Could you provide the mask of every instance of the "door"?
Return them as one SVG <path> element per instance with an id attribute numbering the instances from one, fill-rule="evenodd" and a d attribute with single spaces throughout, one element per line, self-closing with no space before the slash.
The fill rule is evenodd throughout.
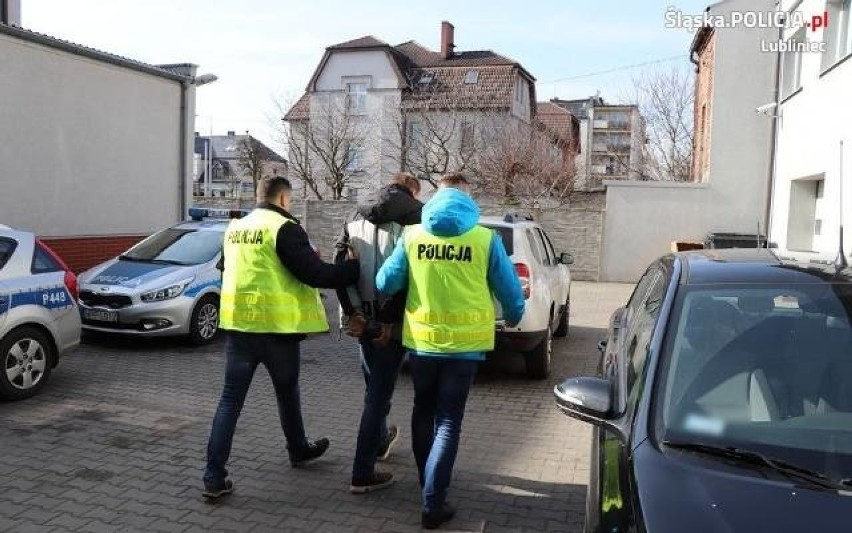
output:
<path id="1" fill-rule="evenodd" d="M 662 295 L 665 289 L 665 276 L 660 266 L 655 265 L 648 269 L 639 282 L 627 305 L 614 319 L 602 366 L 604 375 L 615 384 L 616 409 L 621 412 L 625 422 L 622 427 L 631 428 L 637 400 L 643 381 L 652 334 L 661 308 Z M 587 528 L 592 531 L 630 531 L 635 529 L 631 453 L 632 441 L 624 442 L 610 432 L 596 427 L 593 433 L 591 472 L 587 508 Z"/>
<path id="2" fill-rule="evenodd" d="M 558 317 L 558 309 L 565 302 L 559 300 L 562 290 L 557 270 L 558 262 L 553 249 L 541 228 L 534 228 L 533 232 L 543 254 L 542 259 L 544 276 L 546 280 L 548 299 L 548 304 L 553 307 L 553 315 L 551 318 L 551 325 Z"/>

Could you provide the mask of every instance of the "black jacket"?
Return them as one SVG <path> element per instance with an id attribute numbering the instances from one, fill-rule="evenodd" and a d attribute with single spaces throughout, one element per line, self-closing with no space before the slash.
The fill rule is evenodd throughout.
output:
<path id="1" fill-rule="evenodd" d="M 293 221 L 282 225 L 278 231 L 276 242 L 276 252 L 282 264 L 286 268 L 301 282 L 312 287 L 334 289 L 343 288 L 356 282 L 359 275 L 359 262 L 355 260 L 344 260 L 336 264 L 325 263 L 311 245 L 307 234 L 295 217 L 285 210 L 271 204 L 261 203 L 256 208 L 271 210 Z M 224 268 L 224 253 L 220 265 Z"/>
<path id="2" fill-rule="evenodd" d="M 377 202 L 359 205 L 357 209 L 358 214 L 373 224 L 378 225 L 392 222 L 405 226 L 420 223 L 423 204 L 413 196 L 407 188 L 397 184 L 392 184 L 381 189 Z M 384 323 L 400 323 L 403 317 L 407 296 L 407 291 L 401 291 L 384 303 L 378 311 L 377 320 Z M 337 289 L 337 296 L 345 315 L 350 316 L 355 310 L 345 289 Z M 342 235 L 338 243 L 338 251 L 337 260 L 342 260 L 346 250 L 343 244 L 347 243 L 349 238 L 345 225 Z"/>
<path id="3" fill-rule="evenodd" d="M 416 224 L 420 223 L 423 204 L 413 196 L 406 187 L 396 184 L 391 184 L 380 191 L 378 200 L 374 203 L 359 205 L 357 210 L 360 215 L 370 222 L 377 225 L 391 222 L 395 222 L 403 226 Z"/>

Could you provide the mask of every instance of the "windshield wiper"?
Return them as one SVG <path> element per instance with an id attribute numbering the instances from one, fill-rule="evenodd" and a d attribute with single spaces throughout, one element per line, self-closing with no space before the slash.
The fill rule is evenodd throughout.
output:
<path id="1" fill-rule="evenodd" d="M 138 262 L 142 262 L 156 264 L 162 264 L 182 266 L 187 266 L 192 265 L 192 263 L 179 261 L 175 260 L 159 259 L 149 259 L 130 256 L 122 254 L 118 256 L 119 261 L 120 260 Z"/>
<path id="2" fill-rule="evenodd" d="M 769 457 L 760 452 L 733 447 L 727 447 L 692 441 L 677 441 L 665 440 L 662 444 L 671 448 L 678 449 L 720 457 L 743 463 L 765 467 L 782 474 L 791 479 L 796 479 L 807 482 L 813 487 L 832 490 L 848 490 L 848 487 L 831 479 L 824 474 L 786 461 Z"/>
<path id="3" fill-rule="evenodd" d="M 182 266 L 188 266 L 192 264 L 192 263 L 174 260 L 160 259 L 152 259 L 148 262 L 159 264 L 164 264 Z"/>

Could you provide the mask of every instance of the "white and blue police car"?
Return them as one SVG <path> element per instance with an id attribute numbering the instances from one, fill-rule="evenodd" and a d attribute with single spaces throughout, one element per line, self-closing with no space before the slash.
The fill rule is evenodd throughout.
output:
<path id="1" fill-rule="evenodd" d="M 30 232 L 16 231 L 0 224 L 0 365 L 0 400 L 18 400 L 32 396 L 43 388 L 60 357 L 79 344 L 81 331 L 80 316 L 76 305 L 77 291 L 77 278 L 61 259 Z"/>
<path id="2" fill-rule="evenodd" d="M 218 330 L 221 274 L 217 267 L 221 254 L 224 234 L 230 218 L 239 218 L 249 211 L 193 208 L 189 210 L 191 219 L 155 233 L 119 256 L 80 274 L 80 292 L 79 299 L 83 331 L 141 336 L 186 336 L 194 344 L 206 344 L 213 340 Z"/>

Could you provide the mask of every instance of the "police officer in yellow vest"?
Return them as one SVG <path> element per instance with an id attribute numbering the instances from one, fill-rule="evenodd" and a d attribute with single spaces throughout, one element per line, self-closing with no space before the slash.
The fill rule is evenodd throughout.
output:
<path id="1" fill-rule="evenodd" d="M 329 445 L 328 438 L 310 442 L 306 438 L 301 412 L 299 386 L 300 343 L 306 334 L 326 332 L 329 328 L 318 288 L 342 288 L 357 282 L 360 264 L 353 258 L 337 265 L 324 263 L 310 244 L 306 232 L 288 211 L 291 194 L 290 182 L 281 176 L 263 179 L 258 188 L 259 205 L 246 217 L 231 221 L 225 235 L 223 253 L 223 270 L 220 309 L 220 327 L 227 331 L 225 384 L 213 423 L 208 447 L 203 496 L 214 500 L 234 490 L 225 467 L 229 457 L 235 427 L 257 366 L 263 363 L 272 379 L 291 465 L 295 466 L 323 455 Z"/>
<path id="2" fill-rule="evenodd" d="M 422 224 L 408 227 L 391 256 L 377 274 L 376 287 L 385 294 L 393 294 L 408 287 L 402 342 L 411 352 L 410 366 L 415 395 L 412 417 L 412 443 L 422 488 L 422 527 L 433 530 L 452 518 L 455 510 L 445 501 L 457 450 L 466 402 L 479 362 L 494 348 L 495 320 L 492 292 L 501 304 L 506 322 L 512 326 L 522 320 L 524 300 L 520 282 L 499 236 L 478 224 L 479 209 L 471 197 L 458 187 L 442 187 L 422 209 Z M 467 182 L 462 175 L 445 177 L 445 183 L 463 185 Z"/>

